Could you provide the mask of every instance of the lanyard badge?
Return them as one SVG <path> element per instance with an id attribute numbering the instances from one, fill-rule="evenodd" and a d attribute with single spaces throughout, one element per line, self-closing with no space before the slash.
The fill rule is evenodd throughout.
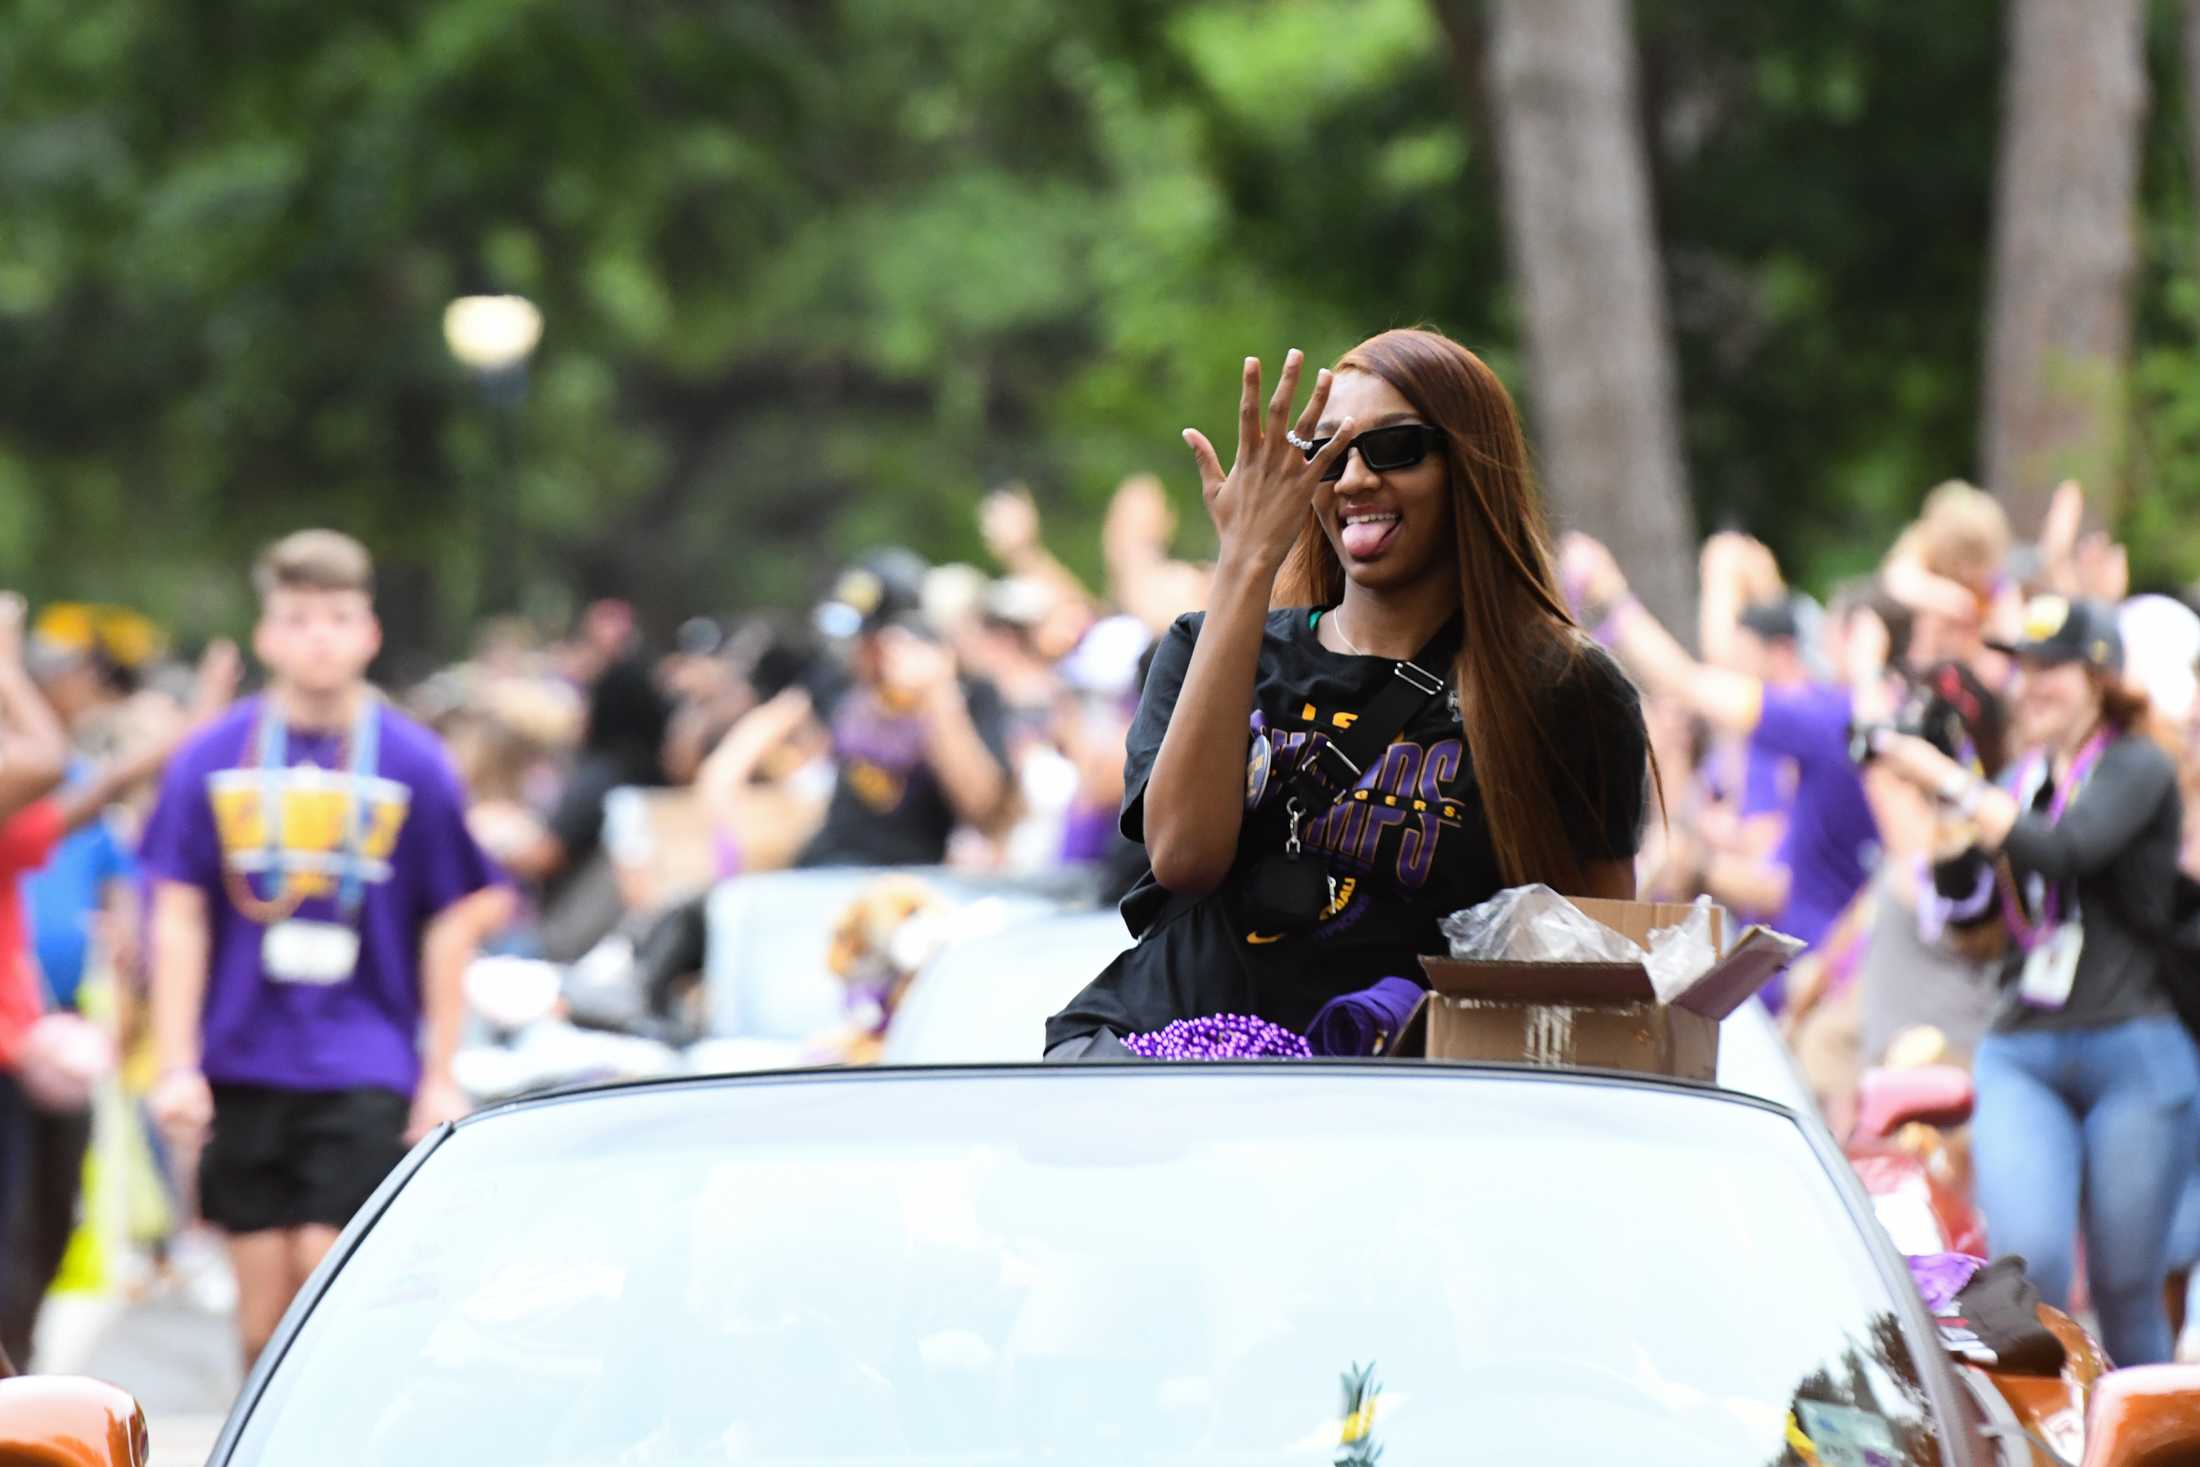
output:
<path id="1" fill-rule="evenodd" d="M 2004 909 L 2012 934 L 2025 954 L 2018 985 L 2019 998 L 2029 1007 L 2055 1011 L 2066 1007 L 2072 994 L 2084 940 L 2081 914 L 2074 908 L 2066 917 L 2061 911 L 2062 889 L 2040 882 L 2033 906 L 2041 918 L 2035 923 L 2027 919 L 2005 870 L 2003 884 Z M 2108 737 L 2104 731 L 2088 741 L 2075 757 L 2061 787 L 2054 793 L 2047 815 L 2049 822 L 2058 824 L 2107 749 Z M 2044 760 L 2025 773 L 2025 804 L 2036 798 L 2046 768 Z"/>
<path id="2" fill-rule="evenodd" d="M 2047 936 L 2045 941 L 2027 953 L 2020 976 L 2019 995 L 2029 1007 L 2058 1010 L 2066 1006 L 2073 990 L 2078 963 L 2083 947 L 2083 928 L 2074 920 L 2059 923 Z"/>
<path id="3" fill-rule="evenodd" d="M 269 981 L 323 986 L 343 982 L 354 974 L 361 946 L 356 920 L 364 899 L 363 853 L 372 810 L 366 792 L 378 759 L 379 717 L 371 697 L 363 706 L 351 735 L 347 774 L 349 804 L 339 864 L 338 921 L 299 920 L 294 914 L 303 898 L 281 891 L 289 883 L 282 864 L 282 795 L 288 769 L 287 731 L 279 718 L 268 716 L 261 721 L 257 754 L 262 779 L 263 823 L 267 838 L 265 868 L 276 874 L 279 895 L 255 917 L 268 925 L 261 946 L 262 970 Z"/>

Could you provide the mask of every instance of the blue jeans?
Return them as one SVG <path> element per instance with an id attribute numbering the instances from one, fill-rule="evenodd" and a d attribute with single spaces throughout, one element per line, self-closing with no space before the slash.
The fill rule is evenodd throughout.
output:
<path id="1" fill-rule="evenodd" d="M 2200 1327 L 2200 1169 L 2187 1176 L 2176 1211 L 2166 1260 L 2169 1270 L 2187 1272 L 2185 1317 L 2188 1328 Z"/>
<path id="2" fill-rule="evenodd" d="M 2200 1143 L 2200 1054 L 2176 1017 L 2163 1016 L 2086 1029 L 1988 1034 L 1980 1043 L 1974 1066 L 1977 1096 L 1974 1136 L 1978 1197 L 1996 1254 L 2021 1253 L 2048 1304 L 2067 1309 L 2074 1271 L 2073 1242 L 2082 1227 L 2090 1282 L 2105 1348 L 2118 1366 L 2166 1362 L 2173 1351 L 2163 1293 L 2173 1222 Z"/>

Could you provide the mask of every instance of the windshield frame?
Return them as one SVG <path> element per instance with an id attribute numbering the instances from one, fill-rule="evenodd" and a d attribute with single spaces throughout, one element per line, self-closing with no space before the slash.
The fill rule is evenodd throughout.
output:
<path id="1" fill-rule="evenodd" d="M 617 1081 L 564 1088 L 502 1101 L 438 1127 L 414 1147 L 353 1218 L 296 1296 L 241 1388 L 207 1461 L 210 1467 L 226 1467 L 281 1362 L 344 1266 L 405 1187 L 448 1139 L 462 1129 L 497 1124 L 500 1118 L 564 1105 L 613 1103 L 625 1095 L 789 1085 L 903 1082 L 952 1083 L 1015 1076 L 1069 1084 L 1137 1083 L 1155 1072 L 1150 1062 L 1072 1065 L 1012 1064 L 841 1066 Z M 1936 1329 L 1912 1283 L 1905 1260 L 1877 1220 L 1867 1193 L 1824 1121 L 1758 1095 L 1696 1080 L 1590 1068 L 1558 1069 L 1521 1063 L 1321 1059 L 1290 1063 L 1288 1075 L 1398 1075 L 1402 1065 L 1419 1074 L 1685 1093 L 1716 1103 L 1755 1107 L 1793 1125 L 1827 1177 L 1879 1274 L 1923 1380 L 1946 1467 L 1960 1467 L 1980 1459 L 1963 1433 L 1971 1419 L 1959 1402 L 1962 1387 L 1940 1345 Z M 1220 1061 L 1170 1067 L 1171 1075 L 1277 1073 L 1275 1061 Z"/>

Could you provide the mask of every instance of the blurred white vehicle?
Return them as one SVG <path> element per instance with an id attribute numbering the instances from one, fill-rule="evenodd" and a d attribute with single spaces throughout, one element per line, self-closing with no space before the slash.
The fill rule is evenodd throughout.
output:
<path id="1" fill-rule="evenodd" d="M 967 940 L 948 948 L 923 970 L 903 999 L 885 1039 L 881 1062 L 891 1064 L 1030 1062 L 1042 1057 L 1044 1023 L 1132 943 L 1121 916 L 1111 908 L 1036 918 L 986 937 Z"/>
<path id="2" fill-rule="evenodd" d="M 796 1042 L 840 1026 L 847 1018 L 845 987 L 827 966 L 829 939 L 834 922 L 855 898 L 890 872 L 876 868 L 825 868 L 755 874 L 721 883 L 708 898 L 704 979 L 708 1032 L 712 1037 Z M 988 922 L 1004 926 L 1060 910 L 1061 900 L 1049 894 L 930 868 L 901 868 L 901 873 L 917 877 L 958 908 L 983 901 L 990 902 Z"/>
<path id="3" fill-rule="evenodd" d="M 991 936 L 957 943 L 929 964 L 907 993 L 886 1038 L 882 1062 L 893 1064 L 1027 1063 L 1042 1053 L 1044 1023 L 1133 942 L 1117 911 L 1106 909 L 1037 918 Z M 1718 1084 L 1787 1106 L 1807 1117 L 1816 1115 L 1814 1101 L 1766 1009 L 1753 999 L 1722 1025 Z"/>

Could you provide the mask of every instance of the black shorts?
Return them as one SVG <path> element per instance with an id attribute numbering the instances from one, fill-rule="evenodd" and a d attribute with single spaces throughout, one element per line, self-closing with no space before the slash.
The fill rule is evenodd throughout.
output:
<path id="1" fill-rule="evenodd" d="M 410 1099 L 376 1086 L 329 1092 L 305 1092 L 254 1086 L 213 1085 L 214 1124 L 199 1166 L 200 1211 L 207 1220 L 228 1233 L 246 1233 L 311 1225 L 344 1226 L 405 1154 Z"/>

